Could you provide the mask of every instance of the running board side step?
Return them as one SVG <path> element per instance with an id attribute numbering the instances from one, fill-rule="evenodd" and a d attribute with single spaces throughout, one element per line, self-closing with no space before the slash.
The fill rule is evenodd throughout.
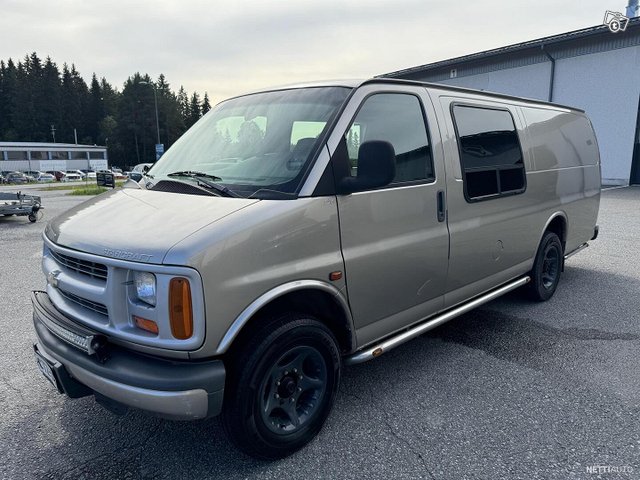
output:
<path id="1" fill-rule="evenodd" d="M 565 255 L 564 256 L 564 260 L 566 260 L 576 254 L 588 247 L 589 247 L 589 244 L 588 243 L 584 243 L 577 248 L 571 252 Z"/>
<path id="2" fill-rule="evenodd" d="M 378 357 L 384 353 L 428 331 L 441 325 L 454 318 L 470 311 L 509 292 L 525 285 L 530 282 L 531 278 L 527 276 L 511 282 L 497 289 L 476 298 L 464 304 L 408 329 L 366 349 L 355 353 L 345 358 L 344 363 L 347 365 L 354 365 L 362 363 Z"/>

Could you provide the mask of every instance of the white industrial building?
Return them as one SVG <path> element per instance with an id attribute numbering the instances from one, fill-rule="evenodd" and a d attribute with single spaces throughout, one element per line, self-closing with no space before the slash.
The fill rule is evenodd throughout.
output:
<path id="1" fill-rule="evenodd" d="M 65 171 L 78 169 L 99 170 L 107 169 L 108 165 L 107 148 L 103 146 L 54 143 L 17 142 L 0 142 L 0 171 Z"/>
<path id="2" fill-rule="evenodd" d="M 640 92 L 640 18 L 630 18 L 625 31 L 612 32 L 608 26 L 602 25 L 535 40 L 389 73 L 381 76 L 441 83 L 555 102 L 584 109 L 593 123 L 601 152 L 603 185 L 640 184 L 640 135 L 638 127 Z M 634 16 L 637 12 L 637 0 L 626 11 Z"/>

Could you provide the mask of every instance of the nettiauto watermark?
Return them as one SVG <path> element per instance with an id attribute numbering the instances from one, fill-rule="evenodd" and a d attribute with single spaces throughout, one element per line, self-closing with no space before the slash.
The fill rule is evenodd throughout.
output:
<path id="1" fill-rule="evenodd" d="M 586 467 L 586 473 L 589 474 L 599 474 L 599 475 L 611 473 L 633 473 L 634 470 L 632 466 L 623 466 L 601 465 L 592 465 Z"/>
<path id="2" fill-rule="evenodd" d="M 621 13 L 612 11 L 606 11 L 603 23 L 609 28 L 612 33 L 624 32 L 627 27 L 629 22 L 629 18 Z"/>

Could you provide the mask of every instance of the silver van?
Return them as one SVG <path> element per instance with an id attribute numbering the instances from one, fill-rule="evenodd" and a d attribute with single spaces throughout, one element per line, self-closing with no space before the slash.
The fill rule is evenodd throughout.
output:
<path id="1" fill-rule="evenodd" d="M 286 456 L 305 445 L 319 432 L 334 403 L 343 366 L 368 361 L 438 325 L 521 286 L 533 300 L 547 301 L 556 291 L 565 260 L 596 238 L 601 179 L 598 147 L 590 121 L 581 110 L 536 101 L 433 84 L 373 78 L 364 82 L 324 83 L 275 89 L 237 97 L 220 103 L 176 142 L 142 179 L 88 201 L 50 222 L 44 233 L 43 270 L 47 280 L 46 291 L 33 292 L 36 364 L 59 391 L 73 398 L 89 395 L 115 413 L 131 407 L 174 419 L 200 419 L 221 414 L 226 433 L 237 447 L 255 457 L 270 459 Z"/>

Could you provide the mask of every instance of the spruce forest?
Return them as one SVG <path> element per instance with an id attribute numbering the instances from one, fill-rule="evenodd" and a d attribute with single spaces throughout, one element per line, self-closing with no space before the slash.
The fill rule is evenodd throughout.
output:
<path id="1" fill-rule="evenodd" d="M 155 81 L 146 74 L 135 73 L 126 80 L 121 90 L 113 86 L 103 77 L 99 79 L 94 73 L 88 86 L 74 65 L 63 64 L 61 68 L 48 57 L 43 60 L 33 53 L 16 62 L 10 58 L 6 62 L 0 59 L 0 141 L 76 143 L 107 146 L 110 165 L 126 167 L 145 162 L 155 162 L 155 145 L 157 138 L 154 98 L 154 87 L 157 97 L 160 138 L 166 149 L 211 108 L 207 94 L 201 97 L 195 92 L 189 96 L 182 86 L 175 93 L 162 73 Z"/>

